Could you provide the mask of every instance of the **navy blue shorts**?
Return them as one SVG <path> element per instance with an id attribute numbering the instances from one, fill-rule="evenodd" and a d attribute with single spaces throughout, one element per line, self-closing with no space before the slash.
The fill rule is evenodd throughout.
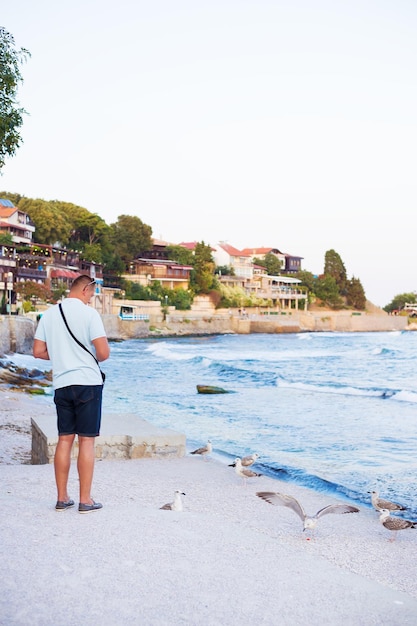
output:
<path id="1" fill-rule="evenodd" d="M 101 422 L 102 400 L 103 385 L 92 386 L 78 385 L 72 385 L 66 387 L 55 389 L 54 400 L 56 406 L 58 430 L 59 435 L 70 435 L 75 434 L 87 437 L 95 437 L 99 435 Z"/>

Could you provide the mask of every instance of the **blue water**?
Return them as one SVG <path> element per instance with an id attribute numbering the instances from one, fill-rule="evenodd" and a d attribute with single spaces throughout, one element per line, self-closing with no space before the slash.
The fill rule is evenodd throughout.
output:
<path id="1" fill-rule="evenodd" d="M 226 335 L 206 337 L 131 340 L 112 344 L 111 359 L 102 366 L 107 375 L 104 398 L 104 412 L 133 412 L 156 425 L 185 432 L 190 449 L 211 439 L 216 455 L 224 461 L 253 452 L 261 454 L 257 467 L 262 473 L 363 504 L 371 502 L 368 491 L 378 489 L 383 497 L 397 501 L 408 507 L 406 518 L 417 519 L 417 370 L 416 365 L 417 333 L 409 332 L 372 333 L 327 333 Z M 219 395 L 203 395 L 196 392 L 196 384 L 217 385 L 234 393 Z"/>

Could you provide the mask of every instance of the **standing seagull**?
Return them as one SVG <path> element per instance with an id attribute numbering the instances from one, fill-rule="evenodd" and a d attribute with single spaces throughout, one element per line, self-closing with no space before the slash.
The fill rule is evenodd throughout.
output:
<path id="1" fill-rule="evenodd" d="M 242 466 L 247 467 L 249 467 L 253 465 L 259 457 L 259 454 L 255 453 L 242 457 L 241 462 Z M 228 465 L 231 467 L 235 467 L 236 463 L 234 462 Z"/>
<path id="2" fill-rule="evenodd" d="M 332 513 L 337 514 L 341 514 L 359 512 L 358 508 L 353 506 L 341 504 L 342 505 L 329 505 L 319 510 L 315 515 L 311 517 L 306 514 L 304 509 L 298 501 L 294 497 L 277 492 L 257 492 L 257 496 L 263 499 L 270 504 L 285 506 L 291 509 L 299 516 L 303 523 L 303 532 L 307 529 L 314 530 L 319 518 L 324 515 Z"/>
<path id="3" fill-rule="evenodd" d="M 206 456 L 211 454 L 212 450 L 212 444 L 210 440 L 209 439 L 206 445 L 207 446 L 201 447 L 191 452 L 191 454 L 196 455 Z"/>
<path id="4" fill-rule="evenodd" d="M 417 522 L 414 522 L 400 518 L 390 516 L 390 510 L 383 508 L 380 512 L 379 520 L 383 526 L 394 533 L 393 538 L 389 540 L 392 542 L 394 541 L 399 530 L 403 530 L 409 528 L 417 528 Z"/>
<path id="5" fill-rule="evenodd" d="M 370 491 L 371 497 L 372 504 L 375 510 L 379 512 L 384 509 L 391 511 L 400 511 L 406 510 L 406 508 L 396 503 L 379 498 L 379 491 Z"/>
<path id="6" fill-rule="evenodd" d="M 170 503 L 163 505 L 163 506 L 159 508 L 165 510 L 182 511 L 183 510 L 183 506 L 182 502 L 181 495 L 187 495 L 183 492 L 178 491 L 180 490 L 176 490 L 174 493 L 174 501 Z"/>
<path id="7" fill-rule="evenodd" d="M 242 462 L 240 458 L 236 458 L 233 466 L 235 467 L 235 473 L 239 476 L 243 478 L 243 481 L 246 486 L 247 479 L 250 478 L 255 477 L 259 477 L 262 475 L 260 474 L 255 472 L 250 469 L 242 467 Z"/>

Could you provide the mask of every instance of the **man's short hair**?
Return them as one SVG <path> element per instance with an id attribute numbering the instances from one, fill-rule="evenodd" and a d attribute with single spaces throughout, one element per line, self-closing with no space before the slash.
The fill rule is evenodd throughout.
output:
<path id="1" fill-rule="evenodd" d="M 82 274 L 75 278 L 71 285 L 71 288 L 84 287 L 88 284 L 94 284 L 95 281 L 90 276 L 83 274 Z"/>

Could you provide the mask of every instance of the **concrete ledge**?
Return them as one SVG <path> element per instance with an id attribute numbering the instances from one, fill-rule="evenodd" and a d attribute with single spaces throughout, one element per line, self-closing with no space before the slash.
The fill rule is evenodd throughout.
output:
<path id="1" fill-rule="evenodd" d="M 159 428 L 133 414 L 109 414 L 103 416 L 100 436 L 96 438 L 95 455 L 97 459 L 107 460 L 115 459 L 119 460 L 124 459 L 181 457 L 185 455 L 186 449 L 186 438 L 184 434 L 168 429 Z M 56 417 L 39 416 L 32 419 L 32 464 L 47 464 L 53 462 L 58 437 L 56 427 Z M 78 455 L 78 443 L 76 439 L 71 458 L 76 459 Z"/>

